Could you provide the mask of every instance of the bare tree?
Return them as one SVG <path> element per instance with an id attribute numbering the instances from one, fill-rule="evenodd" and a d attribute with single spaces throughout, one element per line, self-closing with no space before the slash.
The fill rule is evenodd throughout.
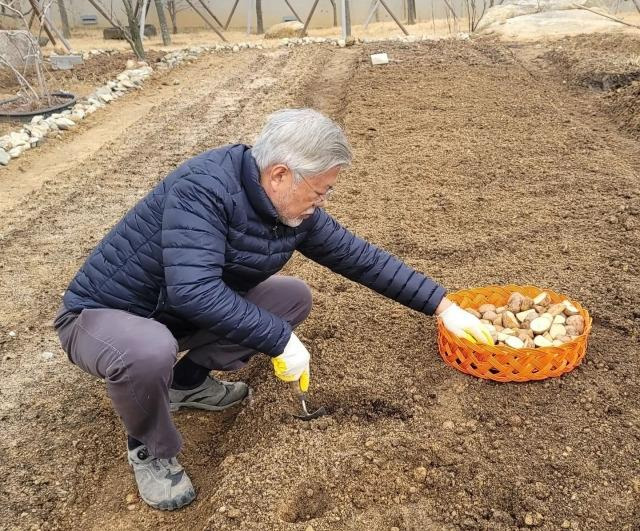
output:
<path id="1" fill-rule="evenodd" d="M 453 29 L 456 33 L 458 30 L 458 16 L 450 2 L 447 0 L 443 0 L 447 9 L 446 14 L 447 12 L 447 22 L 450 35 L 452 33 L 451 20 L 453 23 Z"/>
<path id="2" fill-rule="evenodd" d="M 24 13 L 5 1 L 0 1 L 0 10 L 4 13 L 10 13 L 24 29 L 19 31 L 9 32 L 9 36 L 14 40 L 14 47 L 8 46 L 0 51 L 0 64 L 6 67 L 11 71 L 20 87 L 18 99 L 34 108 L 41 107 L 43 103 L 52 104 L 51 95 L 44 77 L 43 67 L 44 63 L 37 38 L 29 31 L 29 24 Z M 37 84 L 34 85 L 27 80 L 29 69 L 34 69 Z M 43 7 L 42 12 L 46 12 L 50 6 L 50 2 Z M 41 30 L 44 26 L 44 20 L 41 19 Z M 9 55 L 12 51 L 13 60 Z"/>
<path id="3" fill-rule="evenodd" d="M 468 32 L 473 33 L 482 19 L 485 13 L 488 6 L 488 0 L 463 0 L 463 4 L 466 9 L 467 13 L 468 21 Z"/>
<path id="4" fill-rule="evenodd" d="M 161 31 L 163 45 L 166 46 L 171 44 L 171 37 L 169 32 L 162 2 L 162 0 L 154 0 L 156 10 L 158 15 L 158 19 Z"/>
<path id="5" fill-rule="evenodd" d="M 110 15 L 105 8 L 101 5 L 100 0 L 88 0 L 91 5 L 115 28 L 119 30 L 124 38 L 128 42 L 135 54 L 140 60 L 144 60 L 145 54 L 142 39 L 142 33 L 139 26 L 141 21 L 146 13 L 146 0 L 134 0 L 135 4 L 130 0 L 122 0 L 125 11 L 127 17 L 128 25 L 124 26 L 115 15 Z"/>

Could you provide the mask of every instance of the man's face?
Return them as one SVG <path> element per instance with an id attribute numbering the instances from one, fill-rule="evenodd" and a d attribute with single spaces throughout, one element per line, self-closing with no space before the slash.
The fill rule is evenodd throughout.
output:
<path id="1" fill-rule="evenodd" d="M 316 208 L 325 204 L 328 195 L 333 188 L 341 168 L 337 166 L 324 173 L 306 178 L 295 184 L 293 173 L 289 168 L 283 165 L 275 165 L 266 169 L 261 176 L 261 184 L 274 205 L 281 223 L 291 227 L 296 227 L 313 214 Z"/>

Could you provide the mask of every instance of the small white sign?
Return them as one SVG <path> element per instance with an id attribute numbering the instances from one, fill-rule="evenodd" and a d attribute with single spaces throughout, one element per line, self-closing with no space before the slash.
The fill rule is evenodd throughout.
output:
<path id="1" fill-rule="evenodd" d="M 372 65 L 382 65 L 387 64 L 389 63 L 389 59 L 387 54 L 385 53 L 380 53 L 376 54 L 373 54 L 370 56 Z"/>

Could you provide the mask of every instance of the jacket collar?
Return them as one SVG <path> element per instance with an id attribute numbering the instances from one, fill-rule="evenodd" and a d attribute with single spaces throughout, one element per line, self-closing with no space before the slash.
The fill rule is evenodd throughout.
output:
<path id="1" fill-rule="evenodd" d="M 267 195 L 260 182 L 260 174 L 259 169 L 253 156 L 250 149 L 246 149 L 243 155 L 241 174 L 242 184 L 246 194 L 252 206 L 259 215 L 271 222 L 277 221 L 278 217 L 276 210 L 272 202 Z"/>

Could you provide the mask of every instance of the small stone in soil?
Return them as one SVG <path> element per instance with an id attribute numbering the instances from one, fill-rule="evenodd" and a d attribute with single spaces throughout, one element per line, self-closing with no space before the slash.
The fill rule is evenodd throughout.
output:
<path id="1" fill-rule="evenodd" d="M 227 512 L 227 517 L 232 519 L 239 518 L 241 515 L 241 513 L 239 509 L 233 508 Z"/>
<path id="2" fill-rule="evenodd" d="M 518 415 L 514 415 L 509 418 L 509 422 L 511 426 L 513 426 L 517 427 L 522 425 L 522 420 Z"/>
<path id="3" fill-rule="evenodd" d="M 413 473 L 416 480 L 420 482 L 424 481 L 426 477 L 427 473 L 427 471 L 425 467 L 420 466 L 415 469 Z"/>
<path id="4" fill-rule="evenodd" d="M 533 513 L 526 513 L 524 519 L 524 521 L 525 525 L 531 527 L 538 526 L 542 523 L 543 517 L 540 513 L 536 512 L 535 514 Z"/>

